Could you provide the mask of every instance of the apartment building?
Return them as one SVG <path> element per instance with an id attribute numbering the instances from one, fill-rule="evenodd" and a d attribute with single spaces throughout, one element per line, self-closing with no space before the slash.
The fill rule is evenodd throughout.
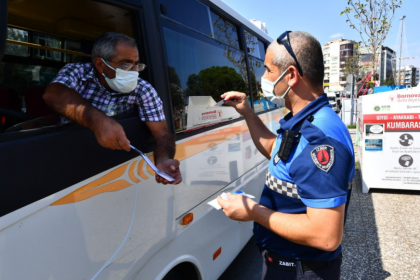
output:
<path id="1" fill-rule="evenodd" d="M 323 46 L 324 66 L 325 70 L 324 75 L 324 92 L 336 92 L 343 91 L 346 84 L 346 78 L 342 70 L 344 64 L 346 59 L 354 55 L 356 42 L 352 40 L 348 40 L 343 38 L 329 41 Z"/>
<path id="2" fill-rule="evenodd" d="M 403 66 L 396 70 L 395 77 L 396 77 L 395 82 L 396 84 L 403 85 L 408 85 L 414 87 L 418 85 L 419 81 L 419 69 L 415 67 L 412 65 L 406 65 L 408 66 Z"/>
<path id="3" fill-rule="evenodd" d="M 261 21 L 257 21 L 256 19 L 251 19 L 250 21 L 261 30 L 266 33 L 268 34 L 266 23 Z"/>
<path id="4" fill-rule="evenodd" d="M 375 72 L 378 76 L 379 81 L 383 81 L 388 78 L 393 77 L 393 71 L 396 67 L 396 52 L 390 48 L 386 46 L 381 45 L 378 49 L 376 57 L 375 68 Z M 362 66 L 362 73 L 366 74 L 372 70 L 373 60 L 373 52 L 371 47 L 362 46 L 364 47 L 360 47 L 359 52 L 361 56 L 360 62 L 360 66 Z"/>

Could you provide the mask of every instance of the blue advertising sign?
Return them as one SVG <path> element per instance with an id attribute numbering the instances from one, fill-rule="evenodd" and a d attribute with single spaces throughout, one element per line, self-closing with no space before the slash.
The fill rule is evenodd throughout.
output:
<path id="1" fill-rule="evenodd" d="M 383 140 L 381 139 L 365 139 L 365 151 L 382 151 L 383 149 Z"/>

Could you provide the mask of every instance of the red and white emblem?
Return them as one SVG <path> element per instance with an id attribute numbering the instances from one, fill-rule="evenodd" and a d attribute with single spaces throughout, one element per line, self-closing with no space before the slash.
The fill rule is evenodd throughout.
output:
<path id="1" fill-rule="evenodd" d="M 334 163 L 334 149 L 332 146 L 328 145 L 322 145 L 315 147 L 311 152 L 311 157 L 316 166 L 323 171 L 327 173 L 330 170 Z"/>

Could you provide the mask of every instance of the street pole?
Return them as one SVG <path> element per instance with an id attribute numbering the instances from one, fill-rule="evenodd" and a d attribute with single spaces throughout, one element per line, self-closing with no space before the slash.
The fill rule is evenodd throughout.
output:
<path id="1" fill-rule="evenodd" d="M 350 122 L 352 126 L 353 124 L 354 107 L 354 89 L 355 79 L 354 75 L 350 75 L 352 76 L 351 81 L 351 111 Z"/>
<path id="2" fill-rule="evenodd" d="M 401 63 L 402 47 L 403 32 L 404 28 L 404 19 L 406 18 L 405 14 L 400 20 L 402 20 L 401 29 L 401 36 L 400 53 L 399 65 L 398 72 L 398 76 L 399 82 L 398 80 L 398 85 L 401 85 Z"/>

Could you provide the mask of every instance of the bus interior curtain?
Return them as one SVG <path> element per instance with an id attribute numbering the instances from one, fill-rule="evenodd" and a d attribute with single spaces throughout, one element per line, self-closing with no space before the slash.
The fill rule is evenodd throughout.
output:
<path id="1" fill-rule="evenodd" d="M 0 0 L 0 61 L 2 60 L 5 52 L 6 44 L 7 31 L 8 13 L 8 0 Z"/>

